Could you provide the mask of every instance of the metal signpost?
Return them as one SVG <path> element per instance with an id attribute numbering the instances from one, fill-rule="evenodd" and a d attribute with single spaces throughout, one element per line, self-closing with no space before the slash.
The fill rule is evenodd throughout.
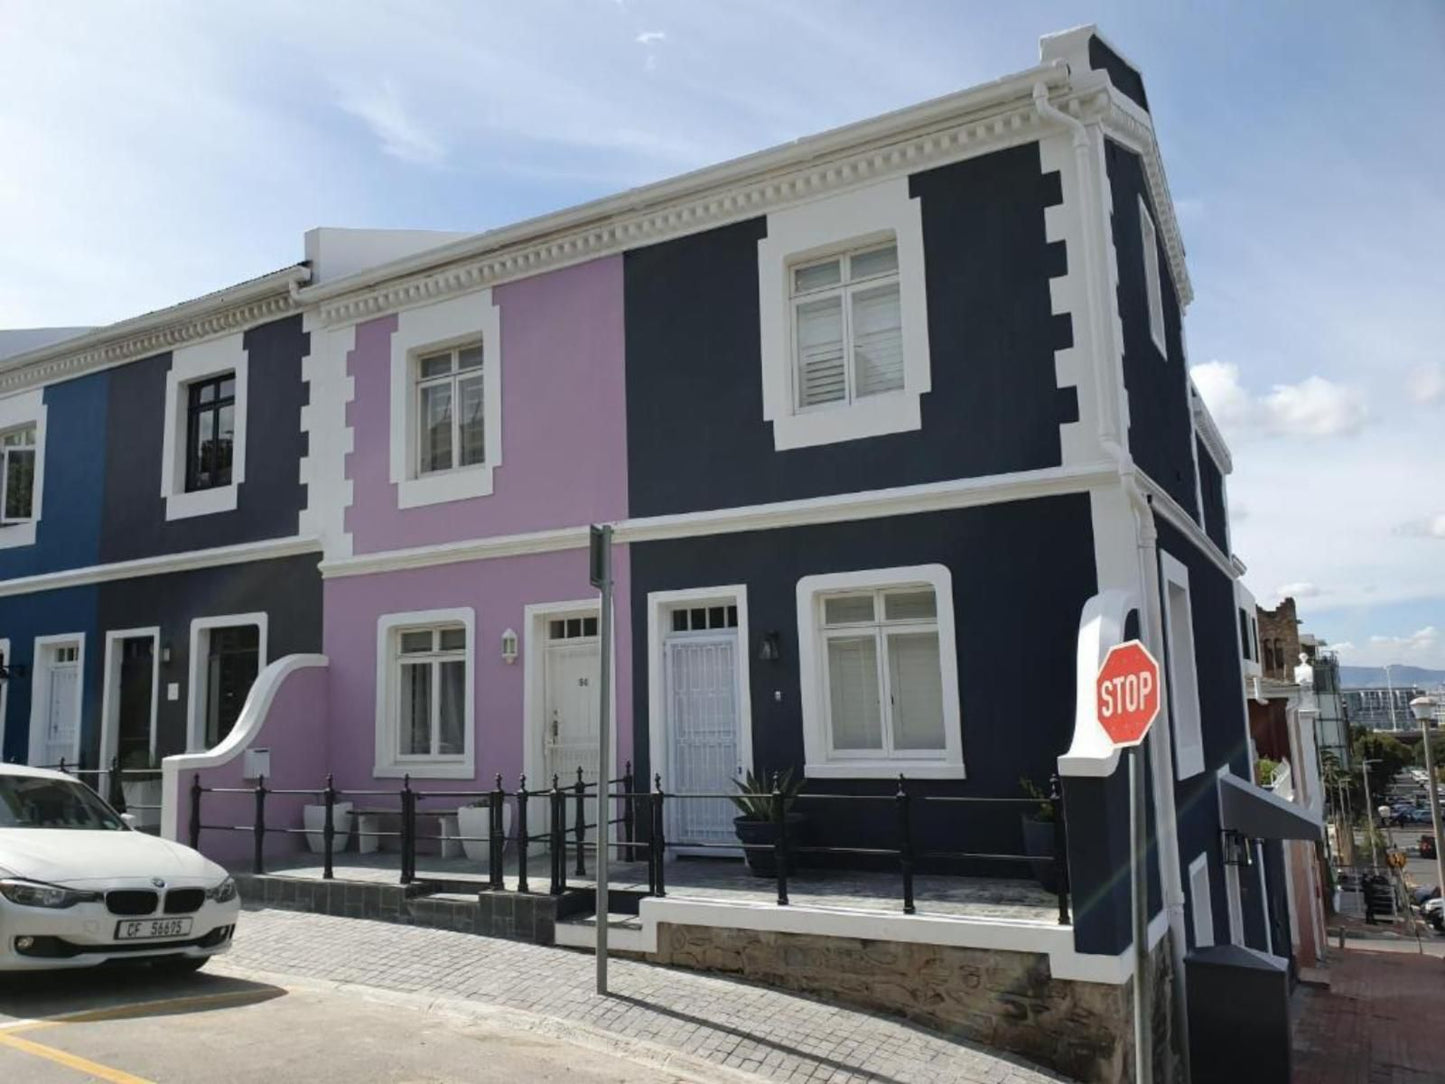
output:
<path id="1" fill-rule="evenodd" d="M 610 696 L 612 629 L 612 577 L 611 554 L 612 526 L 590 527 L 589 565 L 590 583 L 601 592 L 599 628 L 600 642 L 600 662 L 598 731 L 599 753 L 597 783 L 596 920 L 596 981 L 598 994 L 606 995 L 608 991 L 607 974 L 609 846 L 611 749 L 610 728 Z"/>
<path id="2" fill-rule="evenodd" d="M 1109 650 L 1096 679 L 1096 709 L 1098 721 L 1116 748 L 1125 749 L 1129 764 L 1131 841 L 1132 932 L 1135 960 L 1133 999 L 1136 1064 L 1135 1081 L 1146 1084 L 1152 1080 L 1147 893 L 1147 867 L 1146 780 L 1141 745 L 1160 708 L 1160 673 L 1158 664 L 1141 642 L 1132 639 Z"/>

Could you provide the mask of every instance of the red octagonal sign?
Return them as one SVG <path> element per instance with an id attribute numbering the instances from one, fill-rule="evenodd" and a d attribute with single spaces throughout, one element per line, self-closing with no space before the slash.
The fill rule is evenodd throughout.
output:
<path id="1" fill-rule="evenodd" d="M 1135 746 L 1141 742 L 1160 709 L 1160 674 L 1158 664 L 1141 642 L 1134 640 L 1112 647 L 1101 666 L 1096 683 L 1096 707 L 1098 720 L 1116 747 Z"/>

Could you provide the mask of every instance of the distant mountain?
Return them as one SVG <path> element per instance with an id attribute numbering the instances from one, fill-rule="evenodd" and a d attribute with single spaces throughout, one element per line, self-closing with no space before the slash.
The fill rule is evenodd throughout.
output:
<path id="1" fill-rule="evenodd" d="M 1340 668 L 1340 681 L 1343 688 L 1385 688 L 1392 683 L 1395 688 L 1415 686 L 1427 688 L 1445 684 L 1445 670 L 1437 670 L 1405 665 L 1391 665 L 1388 683 L 1384 667 L 1349 666 L 1343 664 Z"/>

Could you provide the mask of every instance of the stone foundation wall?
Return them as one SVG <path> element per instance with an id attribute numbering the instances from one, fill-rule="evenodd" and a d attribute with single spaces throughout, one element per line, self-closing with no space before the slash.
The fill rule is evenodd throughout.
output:
<path id="1" fill-rule="evenodd" d="M 765 984 L 823 996 L 864 1008 L 899 1014 L 918 1023 L 991 1048 L 1011 1052 L 1080 1080 L 1112 1084 L 1133 1080 L 1132 984 L 1114 985 L 1053 979 L 1046 954 L 1038 954 L 660 923 L 656 963 L 734 974 Z M 1157 1080 L 1170 1056 L 1167 938 L 1154 950 L 1154 1042 Z"/>

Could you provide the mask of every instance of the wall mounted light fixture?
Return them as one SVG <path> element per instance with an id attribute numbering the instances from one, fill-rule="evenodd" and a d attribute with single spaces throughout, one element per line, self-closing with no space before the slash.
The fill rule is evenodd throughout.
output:
<path id="1" fill-rule="evenodd" d="M 518 655 L 518 638 L 516 633 L 513 629 L 509 628 L 503 632 L 501 639 L 501 658 L 509 665 L 515 662 Z"/>
<path id="2" fill-rule="evenodd" d="M 776 662 L 781 660 L 780 636 L 776 630 L 764 633 L 761 639 L 758 654 L 759 661 L 766 662 Z"/>
<path id="3" fill-rule="evenodd" d="M 1240 832 L 1230 829 L 1221 830 L 1221 843 L 1224 864 L 1240 867 L 1248 867 L 1253 865 L 1253 851 L 1248 838 Z"/>

